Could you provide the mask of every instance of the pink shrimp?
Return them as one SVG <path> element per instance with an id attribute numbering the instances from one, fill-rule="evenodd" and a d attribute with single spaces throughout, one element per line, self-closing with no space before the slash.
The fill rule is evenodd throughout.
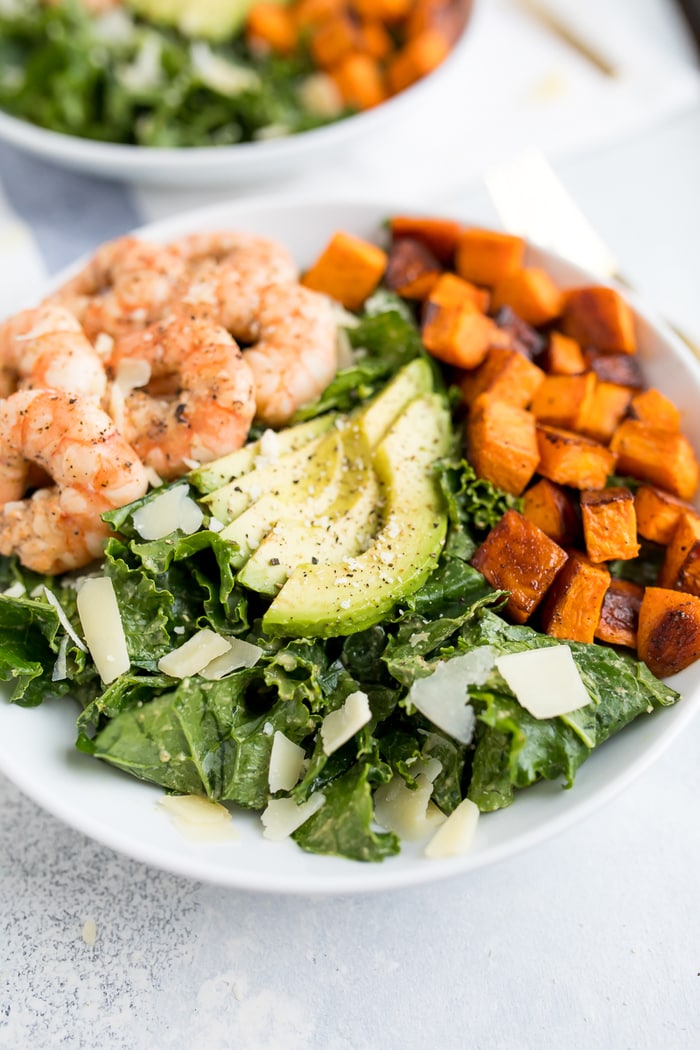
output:
<path id="1" fill-rule="evenodd" d="M 92 400 L 57 391 L 33 390 L 17 392 L 0 402 L 0 555 L 17 554 L 25 566 L 39 573 L 57 573 L 84 566 L 102 554 L 109 529 L 99 516 L 106 511 L 124 505 L 146 493 L 148 485 L 146 470 L 134 450 L 117 431 L 110 419 Z M 54 482 L 25 498 L 31 464 L 37 464 Z"/>
<path id="2" fill-rule="evenodd" d="M 172 245 L 188 259 L 188 271 L 176 290 L 176 299 L 222 325 L 238 339 L 247 340 L 254 338 L 254 320 L 259 308 L 259 296 L 262 289 L 271 284 L 284 283 L 296 280 L 298 272 L 295 262 L 285 247 L 269 239 L 242 232 L 227 231 L 219 233 L 190 235 Z"/>
<path id="3" fill-rule="evenodd" d="M 61 390 L 93 398 L 99 402 L 106 392 L 106 373 L 98 354 L 86 337 L 78 320 L 65 308 L 56 304 L 46 303 L 37 308 L 23 311 L 0 324 L 0 396 L 6 396 L 18 387 L 22 389 L 43 388 Z"/>
<path id="4" fill-rule="evenodd" d="M 117 338 L 144 327 L 160 318 L 173 300 L 175 286 L 186 272 L 186 262 L 183 252 L 173 245 L 155 245 L 127 235 L 102 245 L 81 271 L 57 290 L 49 299 L 66 305 L 80 320 L 89 339 L 94 340 L 102 333 Z"/>
<path id="5" fill-rule="evenodd" d="M 146 389 L 132 389 L 124 398 L 122 430 L 145 462 L 166 479 L 184 474 L 195 463 L 206 462 L 240 447 L 246 439 L 255 411 L 253 376 L 236 343 L 225 329 L 207 320 L 178 313 L 140 333 L 136 333 L 117 342 L 109 366 L 116 376 L 127 361 L 147 362 Z"/>
<path id="6" fill-rule="evenodd" d="M 254 375 L 256 396 L 256 415 L 259 420 L 272 426 L 287 424 L 296 410 L 318 397 L 335 375 L 338 366 L 337 323 L 333 307 L 327 298 L 296 283 L 272 285 L 262 290 L 259 297 L 259 306 L 252 324 L 256 336 L 253 345 L 243 354 Z"/>

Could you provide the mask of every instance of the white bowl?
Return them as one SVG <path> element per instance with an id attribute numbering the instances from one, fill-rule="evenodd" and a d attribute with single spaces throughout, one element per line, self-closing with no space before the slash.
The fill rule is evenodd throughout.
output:
<path id="1" fill-rule="evenodd" d="M 434 72 L 375 108 L 319 128 L 278 139 L 215 147 L 158 148 L 100 142 L 50 131 L 0 111 L 0 139 L 52 163 L 87 174 L 137 183 L 190 188 L 201 186 L 229 186 L 278 179 L 295 174 L 331 159 L 337 159 L 340 151 L 350 149 L 363 139 L 370 141 L 390 125 L 404 118 L 416 104 L 429 103 L 437 108 L 450 104 L 452 73 L 459 63 L 466 60 L 470 39 L 468 24 L 473 0 L 462 0 L 465 10 L 465 28 L 449 55 Z"/>
<path id="2" fill-rule="evenodd" d="M 700 708 L 700 663 L 696 663 L 671 681 L 685 696 L 676 706 L 639 719 L 595 752 L 580 769 L 573 789 L 565 792 L 558 783 L 541 783 L 520 793 L 511 808 L 482 816 L 472 851 L 460 858 L 439 861 L 423 858 L 420 845 L 405 844 L 401 854 L 376 865 L 306 854 L 291 841 L 276 844 L 263 839 L 258 817 L 237 811 L 233 820 L 240 836 L 236 843 L 193 844 L 181 835 L 158 802 L 164 793 L 74 750 L 76 706 L 66 701 L 28 710 L 0 701 L 0 769 L 37 803 L 77 829 L 120 852 L 163 869 L 213 883 L 268 892 L 329 894 L 372 891 L 416 884 L 471 872 L 536 844 L 601 806 L 649 766 L 685 727 Z M 310 204 L 289 200 L 232 202 L 177 217 L 139 230 L 144 237 L 162 241 L 196 230 L 239 228 L 278 238 L 289 246 L 302 266 L 311 262 L 337 228 L 376 239 L 382 221 L 395 210 L 391 203 Z M 687 349 L 656 318 L 633 301 L 638 321 L 640 354 L 648 380 L 666 392 L 684 412 L 684 429 L 696 449 L 700 449 L 700 367 Z M 533 249 L 530 254 L 564 287 L 595 279 L 549 253 Z M 48 289 L 37 289 L 37 298 Z"/>

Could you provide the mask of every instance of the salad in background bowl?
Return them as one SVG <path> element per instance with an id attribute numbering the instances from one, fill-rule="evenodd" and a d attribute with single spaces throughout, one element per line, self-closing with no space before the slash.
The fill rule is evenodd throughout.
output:
<path id="1" fill-rule="evenodd" d="M 180 873 L 237 886 L 278 892 L 345 892 L 417 883 L 464 872 L 513 853 L 565 826 L 625 785 L 671 741 L 697 710 L 699 682 L 698 665 L 691 665 L 665 684 L 606 646 L 573 646 L 587 687 L 612 691 L 598 701 L 594 720 L 577 721 L 576 704 L 538 725 L 507 701 L 484 695 L 492 690 L 492 662 L 470 668 L 482 726 L 513 736 L 514 770 L 537 781 L 523 792 L 517 779 L 509 785 L 489 779 L 489 754 L 482 753 L 478 804 L 485 810 L 470 849 L 464 856 L 427 860 L 424 841 L 405 843 L 397 856 L 385 814 L 383 831 L 367 822 L 367 790 L 378 790 L 391 769 L 415 796 L 426 784 L 437 786 L 443 811 L 454 809 L 453 786 L 462 778 L 452 760 L 460 756 L 460 732 L 472 740 L 473 724 L 445 728 L 433 721 L 435 697 L 419 696 L 414 684 L 431 679 L 424 672 L 456 665 L 460 655 L 484 654 L 484 648 L 515 652 L 565 649 L 544 636 L 530 634 L 530 627 L 509 626 L 499 614 L 498 591 L 486 588 L 467 563 L 475 556 L 459 529 L 468 508 L 482 548 L 496 520 L 521 511 L 485 485 L 465 489 L 448 481 L 454 513 L 443 521 L 451 540 L 441 548 L 452 563 L 413 581 L 417 586 L 395 598 L 377 619 L 363 619 L 350 594 L 337 594 L 336 619 L 329 619 L 327 587 L 308 587 L 309 601 L 283 602 L 286 583 L 269 605 L 267 641 L 245 629 L 232 631 L 262 650 L 252 668 L 237 671 L 241 682 L 264 667 L 289 706 L 276 704 L 234 727 L 233 735 L 251 762 L 262 754 L 266 783 L 272 737 L 284 727 L 292 740 L 308 740 L 306 724 L 293 725 L 315 693 L 316 783 L 305 782 L 299 791 L 308 793 L 325 782 L 335 822 L 324 825 L 323 808 L 310 814 L 306 833 L 295 836 L 309 853 L 291 841 L 264 842 L 257 817 L 236 811 L 233 827 L 239 841 L 191 843 L 167 819 L 158 803 L 162 789 L 125 777 L 93 756 L 74 752 L 74 703 L 67 698 L 47 701 L 31 713 L 9 703 L 0 707 L 0 762 L 4 771 L 42 805 L 98 839 L 131 855 Z M 386 244 L 385 220 L 393 213 L 390 205 L 299 205 L 296 201 L 219 207 L 183 217 L 141 231 L 143 236 L 163 243 L 187 233 L 238 227 L 288 245 L 302 268 L 311 267 L 305 279 L 321 286 L 333 270 L 316 261 L 339 229 L 372 244 Z M 359 355 L 355 374 L 340 373 L 322 401 L 307 413 L 307 426 L 327 412 L 371 411 L 408 369 L 417 382 L 432 387 L 408 401 L 431 406 L 431 428 L 448 408 L 416 340 L 415 314 L 385 296 L 366 306 L 360 344 L 382 329 L 381 345 L 376 356 Z M 681 346 L 641 309 L 634 309 L 639 358 L 647 383 L 659 387 L 683 413 L 683 429 L 696 449 L 700 447 L 700 424 L 691 410 L 700 390 L 698 366 Z M 130 705 L 115 718 L 98 696 L 83 722 L 87 731 L 80 745 L 126 770 L 144 774 L 139 709 Z M 163 555 L 139 533 L 139 507 L 116 513 L 112 522 L 134 551 L 111 556 L 126 563 L 135 555 L 156 563 Z M 175 704 L 195 755 L 209 738 L 206 720 L 196 714 L 203 697 L 219 688 L 209 684 L 182 697 L 184 707 Z M 593 283 L 586 274 L 544 252 L 528 248 L 527 264 L 541 267 L 561 289 Z M 599 742 L 620 725 L 607 709 L 616 694 L 639 715 L 613 740 L 592 748 L 591 730 L 600 731 Z M 157 719 L 145 734 L 156 745 L 155 783 L 166 784 L 163 774 L 174 757 L 164 737 L 158 743 Z M 322 745 L 342 736 L 338 722 L 354 727 L 360 773 L 356 784 L 348 761 L 347 738 L 337 748 Z M 431 754 L 421 754 L 419 771 L 409 720 L 402 729 L 391 721 L 395 703 L 408 715 Z M 191 475 L 195 491 L 210 490 L 216 496 L 216 468 L 204 466 Z M 247 589 L 263 594 L 280 557 L 262 560 L 266 579 L 257 584 L 246 566 Z M 203 535 L 196 529 L 176 538 L 184 566 Z M 126 578 L 137 584 L 126 615 L 145 623 L 136 594 L 142 587 L 128 568 Z M 232 782 L 250 782 L 253 766 L 234 761 L 229 773 Z M 562 791 L 561 778 L 574 773 L 587 735 L 587 759 L 577 772 L 573 791 Z M 439 692 L 460 707 L 456 683 L 443 680 Z M 363 721 L 359 691 L 370 697 L 372 717 Z M 431 429 L 408 416 L 408 430 L 419 435 Z M 443 458 L 448 451 L 440 424 L 434 436 Z M 207 759 L 201 773 L 213 784 L 216 770 Z M 455 609 L 469 590 L 474 608 Z M 453 464 L 442 475 L 453 480 L 463 468 Z M 432 509 L 419 534 L 431 534 Z M 393 725 L 391 740 L 374 722 Z M 106 703 L 120 707 L 119 686 Z M 358 864 L 357 859 L 387 859 L 386 864 Z M 404 463 L 406 471 L 416 469 L 413 452 Z M 387 688 L 387 667 L 393 677 L 393 693 Z M 205 616 L 218 615 L 209 599 Z M 102 729 L 92 736 L 95 715 Z M 326 717 L 341 715 L 323 729 Z M 215 508 L 208 495 L 204 507 Z M 336 432 L 346 433 L 348 420 Z"/>
<path id="2" fill-rule="evenodd" d="M 188 0 L 8 0 L 0 8 L 0 137 L 55 162 L 96 174 L 135 180 L 187 185 L 274 176 L 298 169 L 396 117 L 419 94 L 434 91 L 439 101 L 448 90 L 450 66 L 462 57 L 473 0 L 411 0 L 369 4 L 361 0 L 285 0 L 275 2 L 197 3 Z"/>

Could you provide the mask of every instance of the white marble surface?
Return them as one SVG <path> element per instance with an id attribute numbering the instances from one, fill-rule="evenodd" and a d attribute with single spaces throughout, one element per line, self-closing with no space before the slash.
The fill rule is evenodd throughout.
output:
<path id="1" fill-rule="evenodd" d="M 0 779 L 0 930 L 0 1048 L 147 1050 L 355 1050 L 435 1048 L 481 1050 L 690 1050 L 700 1045 L 700 719 L 649 771 L 602 810 L 565 834 L 492 868 L 441 885 L 364 898 L 282 899 L 222 890 L 160 873 L 101 848 L 37 809 L 8 782 Z M 687 328 L 700 333 L 697 250 L 700 239 L 700 107 L 647 135 L 558 163 L 556 169 L 620 258 L 621 265 L 660 306 Z M 639 0 L 639 10 L 658 27 L 660 46 L 687 47 L 663 1 Z M 466 196 L 482 214 L 487 208 L 477 187 Z"/>

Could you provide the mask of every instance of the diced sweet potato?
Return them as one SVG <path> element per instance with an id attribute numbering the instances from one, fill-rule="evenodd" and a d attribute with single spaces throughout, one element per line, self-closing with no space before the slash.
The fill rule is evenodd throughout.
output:
<path id="1" fill-rule="evenodd" d="M 492 307 L 495 311 L 504 306 L 510 306 L 523 321 L 534 326 L 541 326 L 554 320 L 560 315 L 563 305 L 563 294 L 544 270 L 538 267 L 523 267 L 502 278 L 493 288 Z"/>
<path id="2" fill-rule="evenodd" d="M 571 546 L 576 540 L 580 531 L 580 527 L 573 500 L 565 489 L 546 478 L 542 478 L 525 492 L 523 499 L 523 515 L 558 544 L 565 547 Z"/>
<path id="3" fill-rule="evenodd" d="M 396 23 L 407 17 L 413 6 L 414 0 L 353 0 L 352 6 L 362 17 L 374 17 L 388 24 Z"/>
<path id="4" fill-rule="evenodd" d="M 586 413 L 593 398 L 597 380 L 594 373 L 590 372 L 579 375 L 547 375 L 536 392 L 531 405 L 532 414 L 540 421 L 574 431 L 579 429 L 581 419 Z"/>
<path id="5" fill-rule="evenodd" d="M 456 221 L 448 219 L 418 217 L 399 215 L 391 218 L 389 224 L 393 238 L 410 237 L 423 243 L 434 253 L 438 260 L 445 264 L 452 264 L 458 239 L 463 227 Z"/>
<path id="6" fill-rule="evenodd" d="M 596 373 L 599 380 L 638 390 L 644 388 L 644 379 L 639 361 L 636 356 L 624 354 L 609 354 L 587 347 L 584 355 L 587 367 Z"/>
<path id="7" fill-rule="evenodd" d="M 700 553 L 700 518 L 694 514 L 681 514 L 679 518 L 671 539 L 666 548 L 664 559 L 658 577 L 659 587 L 680 589 L 680 582 L 686 560 L 691 555 Z M 695 556 L 690 559 L 695 562 Z"/>
<path id="8" fill-rule="evenodd" d="M 587 286 L 571 290 L 566 295 L 563 322 L 563 331 L 584 346 L 592 346 L 605 352 L 635 353 L 636 347 L 634 317 L 629 306 L 615 289 L 604 286 Z"/>
<path id="9" fill-rule="evenodd" d="M 480 311 L 485 313 L 488 309 L 490 297 L 488 290 L 481 289 L 450 272 L 440 274 L 429 295 L 427 307 L 434 306 L 459 306 L 466 302 L 473 305 Z"/>
<path id="10" fill-rule="evenodd" d="M 433 253 L 421 241 L 406 237 L 394 242 L 391 247 L 384 279 L 388 288 L 406 298 L 422 300 L 426 298 L 434 287 L 442 271 L 442 267 Z"/>
<path id="11" fill-rule="evenodd" d="M 537 432 L 540 461 L 537 469 L 540 474 L 554 482 L 580 489 L 602 489 L 615 467 L 616 455 L 604 446 L 593 440 L 560 428 L 538 423 Z"/>
<path id="12" fill-rule="evenodd" d="M 604 599 L 599 622 L 595 631 L 595 638 L 609 644 L 637 649 L 637 632 L 640 607 L 644 592 L 644 588 L 630 581 L 612 579 Z"/>
<path id="13" fill-rule="evenodd" d="M 637 519 L 637 528 L 639 535 L 648 540 L 665 546 L 670 543 L 680 517 L 685 514 L 698 518 L 698 514 L 690 504 L 659 488 L 644 483 L 637 490 L 635 496 L 635 507 Z"/>
<path id="14" fill-rule="evenodd" d="M 289 55 L 297 46 L 297 26 L 294 18 L 289 10 L 273 2 L 255 2 L 247 15 L 245 35 L 248 43 L 252 50 L 260 52 L 271 52 L 282 55 Z"/>
<path id="15" fill-rule="evenodd" d="M 567 553 L 517 511 L 509 510 L 492 530 L 473 556 L 472 564 L 494 588 L 510 591 L 510 595 L 504 612 L 516 623 L 525 623 L 540 603 L 567 559 Z"/>
<path id="16" fill-rule="evenodd" d="M 538 359 L 546 345 L 546 337 L 525 322 L 509 307 L 505 306 L 499 309 L 494 315 L 494 320 L 499 329 L 509 337 L 509 345 L 531 359 Z"/>
<path id="17" fill-rule="evenodd" d="M 507 402 L 498 400 L 487 394 L 482 394 L 476 399 L 471 408 L 467 425 L 467 439 L 468 457 L 478 476 L 484 478 L 513 495 L 519 495 L 533 476 L 539 460 L 534 419 L 530 413 Z"/>
<path id="18" fill-rule="evenodd" d="M 328 72 L 336 84 L 346 105 L 360 111 L 368 110 L 378 105 L 386 99 L 387 93 L 382 70 L 377 60 L 365 53 L 359 51 L 346 54 L 336 65 L 329 68 Z"/>
<path id="19" fill-rule="evenodd" d="M 547 346 L 542 356 L 542 366 L 549 374 L 572 375 L 581 374 L 587 370 L 582 350 L 577 341 L 557 331 L 553 331 L 549 334 Z"/>
<path id="20" fill-rule="evenodd" d="M 550 588 L 542 608 L 541 625 L 545 633 L 554 637 L 592 644 L 599 620 L 603 603 L 610 581 L 608 568 L 593 564 L 578 552 L 570 552 L 566 563 L 556 577 Z"/>
<path id="21" fill-rule="evenodd" d="M 522 266 L 525 244 L 522 238 L 500 232 L 475 228 L 467 228 L 462 231 L 458 241 L 455 256 L 455 266 L 458 274 L 466 280 L 476 284 L 492 287 Z"/>
<path id="22" fill-rule="evenodd" d="M 440 30 L 430 28 L 407 41 L 388 64 L 387 71 L 387 78 L 390 91 L 394 94 L 404 90 L 437 68 L 450 52 L 450 42 Z"/>
<path id="23" fill-rule="evenodd" d="M 695 454 L 689 442 L 682 434 L 656 427 L 644 422 L 628 419 L 622 422 L 613 435 L 609 447 L 618 455 L 618 472 L 651 482 L 685 500 L 691 500 L 697 489 L 700 470 Z"/>
<path id="24" fill-rule="evenodd" d="M 648 423 L 660 428 L 676 431 L 680 430 L 680 411 L 673 403 L 656 389 L 649 389 L 634 395 L 629 406 L 629 414 L 632 419 Z"/>
<path id="25" fill-rule="evenodd" d="M 390 34 L 382 23 L 377 18 L 362 18 L 360 31 L 361 49 L 376 60 L 381 61 L 391 54 L 394 48 L 394 43 Z"/>
<path id="26" fill-rule="evenodd" d="M 310 44 L 311 53 L 316 65 L 322 69 L 329 70 L 337 65 L 347 56 L 357 51 L 361 43 L 361 39 L 357 26 L 347 12 L 341 10 L 313 28 Z"/>
<path id="27" fill-rule="evenodd" d="M 629 489 L 617 486 L 595 491 L 582 491 L 581 496 L 581 507 L 584 536 L 587 554 L 591 561 L 598 563 L 610 560 L 626 560 L 636 557 L 639 552 L 637 533 L 634 497 Z"/>
<path id="28" fill-rule="evenodd" d="M 293 7 L 293 13 L 297 26 L 301 29 L 306 29 L 320 24 L 341 11 L 345 8 L 345 0 L 296 0 Z"/>
<path id="29" fill-rule="evenodd" d="M 698 659 L 700 655 L 700 597 L 659 587 L 647 587 L 639 610 L 638 641 L 638 655 L 655 675 L 661 678 L 677 673 Z"/>
<path id="30" fill-rule="evenodd" d="M 615 430 L 625 415 L 633 392 L 626 386 L 597 380 L 592 396 L 583 409 L 579 417 L 577 429 L 582 433 L 604 444 L 609 443 Z"/>
<path id="31" fill-rule="evenodd" d="M 495 328 L 493 321 L 477 309 L 473 304 L 466 302 L 459 306 L 430 306 L 425 312 L 421 330 L 423 342 L 429 353 L 448 364 L 467 369 L 476 367 L 483 361 L 491 344 Z"/>
<path id="32" fill-rule="evenodd" d="M 313 266 L 302 276 L 301 283 L 307 287 L 325 294 L 338 301 L 348 309 L 357 311 L 377 287 L 384 273 L 387 262 L 387 253 L 369 242 L 343 232 L 336 232 Z"/>
<path id="33" fill-rule="evenodd" d="M 475 370 L 463 373 L 458 382 L 464 400 L 469 406 L 481 393 L 488 393 L 499 400 L 508 402 L 520 408 L 526 408 L 544 378 L 544 372 L 517 350 L 493 347 L 488 350 L 483 363 Z"/>

